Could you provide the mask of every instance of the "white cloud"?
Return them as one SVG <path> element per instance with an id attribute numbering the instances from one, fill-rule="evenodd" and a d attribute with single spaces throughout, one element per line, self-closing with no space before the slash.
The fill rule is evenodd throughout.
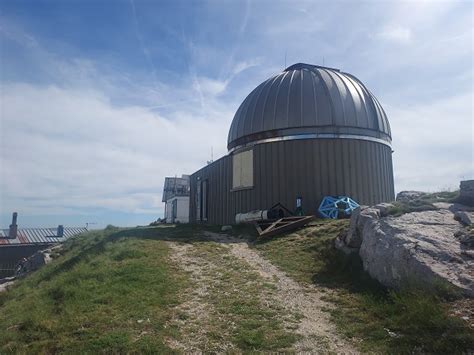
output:
<path id="1" fill-rule="evenodd" d="M 254 59 L 241 61 L 235 64 L 232 73 L 233 71 L 233 76 L 237 75 L 244 71 L 248 69 L 259 65 L 263 63 L 263 59 L 259 57 Z"/>
<path id="2" fill-rule="evenodd" d="M 211 78 L 203 77 L 195 77 L 193 85 L 194 89 L 201 92 L 203 96 L 209 96 L 213 97 L 219 95 L 225 91 L 229 80 L 216 80 Z"/>
<path id="3" fill-rule="evenodd" d="M 173 117 L 165 118 L 139 106 L 114 107 L 103 93 L 61 88 L 54 86 L 45 87 L 26 84 L 7 84 L 2 89 L 1 176 L 0 186 L 3 214 L 14 208 L 30 214 L 41 214 L 48 211 L 55 212 L 62 208 L 82 210 L 101 208 L 130 213 L 148 211 L 158 216 L 162 211 L 161 193 L 164 176 L 194 172 L 209 158 L 210 147 L 214 146 L 215 155 L 225 153 L 225 139 L 232 114 L 221 111 L 219 107 L 211 106 L 206 119 L 177 109 Z"/>
<path id="4" fill-rule="evenodd" d="M 472 103 L 474 98 L 472 91 L 433 102 L 421 104 L 403 108 L 386 105 L 386 110 L 390 118 L 393 137 L 395 182 L 397 191 L 408 190 L 436 191 L 442 189 L 454 189 L 458 188 L 460 180 L 474 178 L 474 140 Z"/>
<path id="5" fill-rule="evenodd" d="M 410 43 L 412 39 L 412 32 L 410 28 L 398 26 L 392 27 L 387 27 L 380 32 L 375 35 L 376 38 L 378 38 L 403 44 Z"/>

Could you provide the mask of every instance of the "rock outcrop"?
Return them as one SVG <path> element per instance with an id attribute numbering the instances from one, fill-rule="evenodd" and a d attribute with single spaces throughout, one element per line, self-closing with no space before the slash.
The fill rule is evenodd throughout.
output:
<path id="1" fill-rule="evenodd" d="M 472 247 L 472 236 L 470 231 L 454 218 L 455 211 L 461 212 L 462 206 L 458 204 L 454 210 L 452 204 L 445 204 L 435 210 L 409 213 L 396 217 L 386 215 L 391 205 L 383 204 L 371 207 L 363 207 L 353 212 L 348 233 L 337 240 L 336 246 L 346 252 L 358 252 L 362 260 L 364 268 L 371 276 L 386 286 L 396 288 L 413 283 L 417 285 L 438 286 L 448 283 L 469 296 L 474 297 L 474 251 Z"/>
<path id="2" fill-rule="evenodd" d="M 469 206 L 474 206 L 474 180 L 466 180 L 460 182 L 460 195 L 458 199 L 458 202 Z"/>
<path id="3" fill-rule="evenodd" d="M 398 193 L 396 197 L 396 201 L 401 202 L 407 202 L 417 199 L 427 194 L 425 192 L 417 191 L 402 191 Z"/>

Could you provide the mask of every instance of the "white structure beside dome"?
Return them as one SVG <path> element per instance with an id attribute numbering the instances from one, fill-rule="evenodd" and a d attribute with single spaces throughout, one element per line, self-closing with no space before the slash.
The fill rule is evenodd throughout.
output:
<path id="1" fill-rule="evenodd" d="M 180 178 L 176 177 L 166 177 L 164 185 L 162 201 L 165 203 L 165 209 L 164 216 L 166 223 L 189 223 L 189 206 L 190 202 L 189 198 L 190 194 L 190 179 L 189 175 L 182 175 Z"/>

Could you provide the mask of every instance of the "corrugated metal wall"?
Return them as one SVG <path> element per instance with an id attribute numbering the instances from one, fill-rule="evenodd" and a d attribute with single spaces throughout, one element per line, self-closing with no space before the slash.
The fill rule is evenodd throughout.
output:
<path id="1" fill-rule="evenodd" d="M 208 179 L 208 215 L 207 222 L 213 224 L 232 224 L 237 213 L 260 209 L 267 209 L 279 202 L 294 210 L 297 196 L 303 197 L 303 209 L 306 214 L 315 214 L 323 195 L 349 195 L 361 204 L 369 205 L 394 200 L 394 186 L 392 165 L 391 148 L 385 145 L 370 141 L 347 139 L 307 139 L 258 144 L 253 147 L 254 161 L 254 188 L 232 191 L 232 156 L 228 155 L 194 173 L 191 177 L 190 222 L 199 222 L 199 218 L 196 214 L 197 192 L 198 182 Z"/>

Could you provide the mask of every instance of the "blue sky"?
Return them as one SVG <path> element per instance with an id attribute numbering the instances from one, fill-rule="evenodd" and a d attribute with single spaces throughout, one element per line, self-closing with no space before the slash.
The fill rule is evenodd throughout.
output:
<path id="1" fill-rule="evenodd" d="M 235 112 L 246 95 L 262 81 L 284 69 L 284 65 L 302 62 L 336 67 L 356 75 L 376 95 L 386 110 L 392 125 L 396 190 L 413 189 L 431 191 L 457 188 L 460 179 L 473 178 L 473 7 L 470 1 L 419 1 L 403 2 L 373 1 L 169 1 L 113 0 L 26 1 L 0 0 L 0 226 L 8 226 L 12 211 L 19 211 L 19 223 L 23 226 L 83 225 L 87 222 L 98 222 L 96 226 L 145 224 L 163 215 L 161 196 L 164 177 L 192 173 L 210 159 L 211 146 L 215 158 L 225 154 L 228 128 Z"/>

